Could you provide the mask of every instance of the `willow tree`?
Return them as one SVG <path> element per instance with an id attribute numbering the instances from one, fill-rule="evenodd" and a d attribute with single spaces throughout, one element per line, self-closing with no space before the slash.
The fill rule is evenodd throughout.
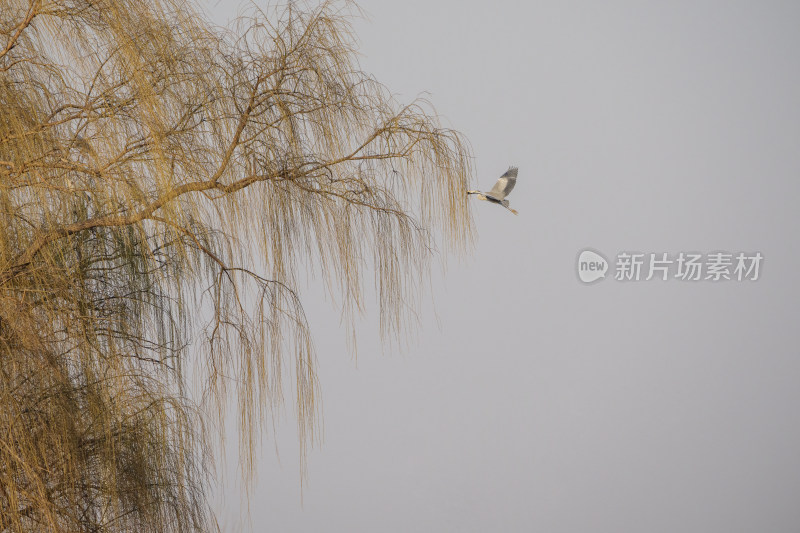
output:
<path id="1" fill-rule="evenodd" d="M 352 6 L 326 3 L 316 8 L 255 10 L 233 30 L 214 27 L 182 0 L 1 0 L 0 15 L 0 531 L 195 531 L 215 525 L 203 492 L 214 479 L 208 435 L 217 432 L 225 412 L 237 412 L 244 474 L 253 472 L 253 442 L 287 394 L 295 398 L 302 443 L 314 440 L 319 401 L 310 335 L 296 287 L 300 273 L 320 274 L 348 317 L 363 310 L 365 278 L 374 278 L 383 333 L 393 339 L 405 334 L 404 311 L 414 300 L 437 246 L 447 252 L 463 251 L 473 238 L 465 193 L 471 172 L 468 149 L 457 133 L 440 127 L 433 111 L 423 101 L 401 108 L 381 85 L 359 69 L 347 20 Z"/>

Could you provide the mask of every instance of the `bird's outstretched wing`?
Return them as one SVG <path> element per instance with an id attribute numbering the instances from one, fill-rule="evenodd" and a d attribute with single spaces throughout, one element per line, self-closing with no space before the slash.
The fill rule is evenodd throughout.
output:
<path id="1" fill-rule="evenodd" d="M 515 185 L 518 172 L 518 167 L 510 167 L 498 180 L 492 189 L 486 195 L 497 199 L 498 200 L 502 200 L 511 192 Z"/>

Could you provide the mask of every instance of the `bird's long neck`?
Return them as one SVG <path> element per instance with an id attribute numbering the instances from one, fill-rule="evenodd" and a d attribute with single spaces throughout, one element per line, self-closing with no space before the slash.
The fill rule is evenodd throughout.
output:
<path id="1" fill-rule="evenodd" d="M 467 194 L 473 194 L 480 195 L 484 194 L 480 191 L 474 190 L 469 190 L 468 189 Z"/>

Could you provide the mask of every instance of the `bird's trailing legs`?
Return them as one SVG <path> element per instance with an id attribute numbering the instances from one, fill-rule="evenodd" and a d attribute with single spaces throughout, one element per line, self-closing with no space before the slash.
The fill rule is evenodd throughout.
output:
<path id="1" fill-rule="evenodd" d="M 481 191 L 473 190 L 468 190 L 467 193 L 469 195 L 474 195 L 480 200 L 486 201 L 500 205 L 505 208 L 512 212 L 513 214 L 518 215 L 518 212 L 512 208 L 510 208 L 508 200 L 499 200 L 486 195 L 486 194 Z"/>

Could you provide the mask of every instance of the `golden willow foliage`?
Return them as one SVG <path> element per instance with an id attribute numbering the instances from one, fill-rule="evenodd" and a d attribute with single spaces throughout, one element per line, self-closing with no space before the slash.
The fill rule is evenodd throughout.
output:
<path id="1" fill-rule="evenodd" d="M 0 0 L 0 527 L 0 531 L 196 531 L 215 527 L 204 494 L 212 472 L 207 428 L 220 426 L 227 397 L 236 402 L 245 475 L 251 475 L 255 442 L 274 409 L 280 407 L 287 379 L 296 401 L 302 443 L 314 440 L 318 401 L 311 338 L 296 291 L 298 272 L 319 272 L 348 317 L 362 310 L 363 279 L 374 274 L 383 333 L 398 339 L 405 333 L 403 317 L 427 272 L 437 233 L 449 251 L 463 251 L 471 242 L 471 220 L 464 194 L 471 171 L 467 147 L 455 132 L 440 128 L 432 112 L 417 103 L 400 109 L 380 85 L 358 69 L 347 19 L 352 6 L 324 4 L 318 8 L 254 10 L 236 32 L 213 27 L 180 0 Z M 192 361 L 201 361 L 199 400 L 190 391 Z"/>

